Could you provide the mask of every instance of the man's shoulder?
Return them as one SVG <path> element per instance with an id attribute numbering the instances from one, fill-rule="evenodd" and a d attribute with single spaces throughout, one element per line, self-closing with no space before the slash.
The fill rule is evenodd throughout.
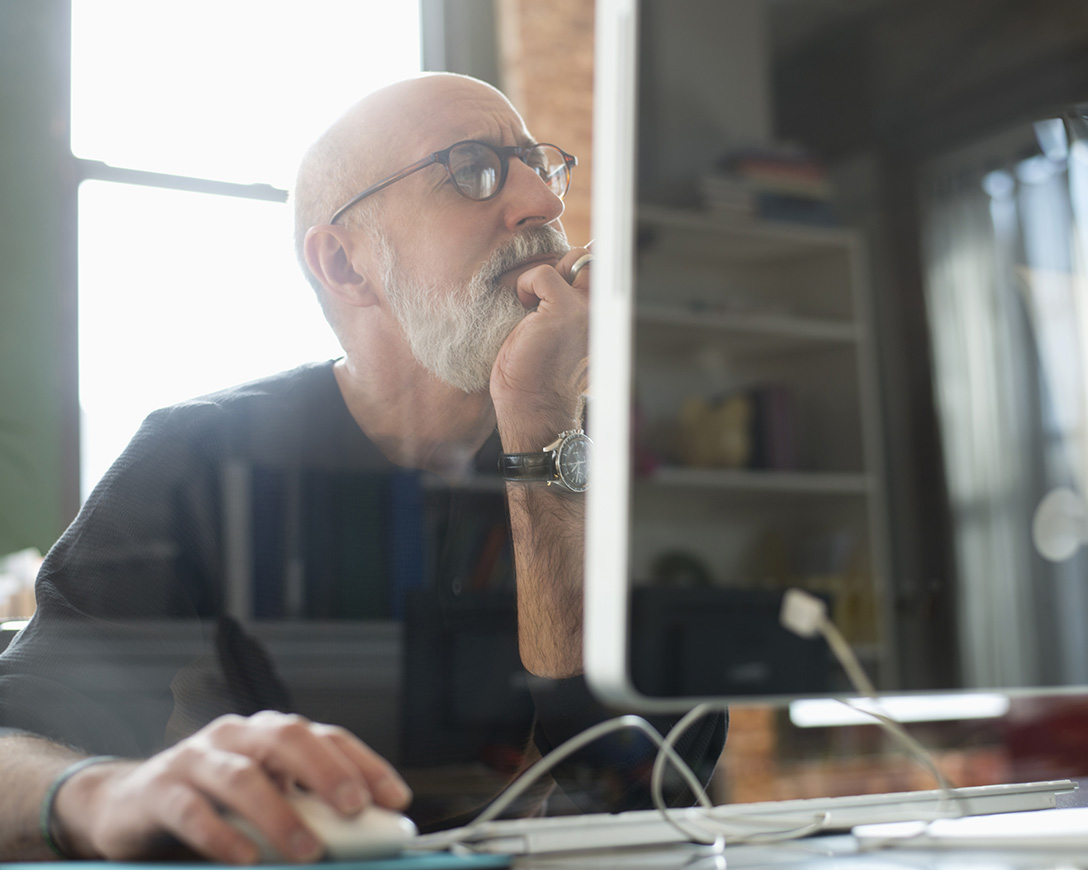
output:
<path id="1" fill-rule="evenodd" d="M 292 369 L 212 392 L 159 409 L 149 414 L 135 441 L 157 440 L 162 437 L 189 442 L 194 446 L 230 450 L 231 444 L 249 451 L 256 445 L 296 442 L 300 434 L 327 426 L 335 428 L 342 425 L 346 412 L 333 372 L 332 360 L 301 365 Z"/>
<path id="2" fill-rule="evenodd" d="M 318 401 L 326 401 L 338 395 L 333 368 L 334 360 L 303 364 L 291 369 L 227 387 L 176 403 L 160 410 L 177 413 L 184 413 L 210 407 L 229 408 L 237 406 L 265 404 L 279 406 L 284 402 L 299 402 L 311 404 Z"/>
<path id="3" fill-rule="evenodd" d="M 300 406 L 313 408 L 317 406 L 335 404 L 340 398 L 333 371 L 334 360 L 304 364 L 291 369 L 213 391 L 160 408 L 148 414 L 148 420 L 168 419 L 175 425 L 190 420 L 229 419 L 235 416 L 244 417 L 254 414 L 289 414 Z"/>

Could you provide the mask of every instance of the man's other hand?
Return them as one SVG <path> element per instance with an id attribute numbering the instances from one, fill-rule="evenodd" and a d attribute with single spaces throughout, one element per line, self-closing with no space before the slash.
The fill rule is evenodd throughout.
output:
<path id="1" fill-rule="evenodd" d="M 391 765 L 343 728 L 314 723 L 297 715 L 263 712 L 250 717 L 222 716 L 178 744 L 143 762 L 96 765 L 78 773 L 61 788 L 55 803 L 54 827 L 59 841 L 74 856 L 120 860 L 162 856 L 185 849 L 216 862 L 242 864 L 257 861 L 258 847 L 222 818 L 221 810 L 229 810 L 253 823 L 283 855 L 301 862 L 317 860 L 322 848 L 283 796 L 293 783 L 316 794 L 348 817 L 374 803 L 393 809 L 404 809 L 412 793 Z"/>

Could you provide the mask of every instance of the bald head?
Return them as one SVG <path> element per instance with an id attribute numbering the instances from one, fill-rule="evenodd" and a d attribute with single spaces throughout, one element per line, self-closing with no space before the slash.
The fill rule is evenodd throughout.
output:
<path id="1" fill-rule="evenodd" d="M 327 223 L 338 207 L 365 188 L 438 149 L 466 137 L 459 132 L 458 115 L 464 115 L 460 125 L 464 130 L 486 106 L 510 113 L 521 124 L 520 116 L 502 93 L 490 85 L 470 77 L 447 73 L 431 73 L 408 79 L 375 91 L 354 104 L 308 149 L 300 164 L 293 193 L 295 250 L 306 277 L 320 294 L 321 286 L 306 265 L 302 247 L 309 228 Z M 381 217 L 382 196 L 373 196 L 352 207 L 339 222 L 360 227 L 377 224 Z M 450 131 L 441 141 L 434 138 L 444 124 Z"/>

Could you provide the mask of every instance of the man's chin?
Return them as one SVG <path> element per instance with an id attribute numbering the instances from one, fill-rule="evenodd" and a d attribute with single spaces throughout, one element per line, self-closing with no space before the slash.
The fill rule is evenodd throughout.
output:
<path id="1" fill-rule="evenodd" d="M 489 392 L 492 371 L 503 347 L 511 334 L 529 313 L 517 300 L 516 294 L 507 295 L 500 286 L 492 284 L 486 301 L 471 302 L 457 313 L 450 312 L 445 329 L 439 328 L 432 329 L 427 339 L 416 343 L 408 340 L 417 361 L 442 382 L 470 395 Z M 428 319 L 436 316 L 433 311 L 428 313 Z M 462 321 L 458 315 L 469 315 Z M 410 337 L 413 332 L 410 328 L 407 332 Z"/>

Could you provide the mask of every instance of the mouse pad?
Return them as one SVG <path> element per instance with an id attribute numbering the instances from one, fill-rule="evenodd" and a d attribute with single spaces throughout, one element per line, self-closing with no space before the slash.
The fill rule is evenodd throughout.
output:
<path id="1" fill-rule="evenodd" d="M 512 861 L 512 855 L 496 854 L 475 854 L 463 855 L 446 852 L 413 852 L 409 851 L 397 857 L 365 861 L 327 862 L 313 864 L 255 865 L 264 868 L 281 868 L 285 870 L 396 870 L 494 870 L 509 867 Z M 208 870 L 212 868 L 230 866 L 204 863 L 79 861 L 80 870 L 184 870 Z M 71 870 L 74 862 L 27 862 L 23 863 L 4 863 L 4 870 Z M 232 865 L 229 870 L 238 870 Z"/>

